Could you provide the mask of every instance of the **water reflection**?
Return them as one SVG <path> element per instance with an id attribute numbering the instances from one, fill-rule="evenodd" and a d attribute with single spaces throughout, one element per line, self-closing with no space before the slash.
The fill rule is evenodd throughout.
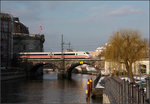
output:
<path id="1" fill-rule="evenodd" d="M 72 104 L 76 103 L 77 104 L 84 103 L 88 102 L 86 100 L 86 96 L 85 92 L 86 88 L 86 83 L 89 77 L 89 75 L 79 75 L 81 74 L 74 75 L 72 76 L 72 80 L 57 80 L 57 76 L 55 72 L 50 72 L 52 73 L 45 74 L 43 80 L 22 81 L 16 81 L 2 82 L 2 87 L 1 93 L 2 99 L 2 103 L 37 103 L 41 104 L 46 103 L 55 103 L 59 104 L 66 103 Z M 94 101 L 89 101 L 92 102 Z M 98 102 L 100 102 L 99 100 Z M 95 103 L 97 103 L 96 101 Z"/>

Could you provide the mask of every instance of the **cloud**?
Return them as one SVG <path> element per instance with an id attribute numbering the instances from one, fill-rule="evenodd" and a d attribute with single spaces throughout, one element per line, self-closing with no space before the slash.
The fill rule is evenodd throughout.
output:
<path id="1" fill-rule="evenodd" d="M 49 21 L 50 18 L 47 15 L 47 18 L 44 16 L 50 13 L 51 11 L 55 11 L 61 4 L 61 1 L 60 3 L 54 2 L 46 2 L 36 1 L 38 2 L 33 1 L 27 2 L 26 1 L 18 2 L 20 1 L 16 2 L 15 1 L 11 2 L 3 1 L 2 4 L 2 12 L 6 13 L 10 13 L 11 14 L 15 17 L 19 17 L 20 21 L 24 24 L 29 27 L 29 31 L 32 33 L 37 33 L 39 30 L 39 26 L 43 24 L 48 24 L 49 22 L 53 24 L 54 24 L 54 21 Z"/>
<path id="2" fill-rule="evenodd" d="M 38 2 L 33 1 L 27 2 L 28 1 L 14 2 L 16 1 L 11 2 L 7 2 L 3 1 L 2 4 L 2 12 L 6 12 L 12 14 L 14 16 L 18 16 L 22 18 L 22 17 L 29 21 L 37 20 L 41 19 L 44 15 L 49 13 L 50 11 L 54 11 L 61 5 L 61 1 L 60 3 L 54 2 L 50 2 L 46 1 L 48 2 L 36 1 Z"/>
<path id="3" fill-rule="evenodd" d="M 70 40 L 75 44 L 79 43 L 79 45 L 82 41 L 86 42 L 87 40 L 88 45 L 90 44 L 88 40 L 93 39 L 88 35 L 95 34 L 93 35 L 92 36 L 94 41 L 95 41 L 99 38 L 96 37 L 102 37 L 102 35 L 98 35 L 101 34 L 106 34 L 112 30 L 117 28 L 118 27 L 119 27 L 124 23 L 120 24 L 117 19 L 114 24 L 114 22 L 111 17 L 116 18 L 120 18 L 124 16 L 130 16 L 144 13 L 142 9 L 140 9 L 141 6 L 136 8 L 132 6 L 127 6 L 115 7 L 115 9 L 113 5 L 102 5 L 101 3 L 97 6 L 92 5 L 92 7 L 87 5 L 88 6 L 83 6 L 79 3 L 76 4 L 71 2 L 52 2 L 54 1 L 46 2 L 39 1 L 35 2 L 18 2 L 12 1 L 14 2 L 8 2 L 2 3 L 2 11 L 4 11 L 10 13 L 14 16 L 15 16 L 19 17 L 20 21 L 30 28 L 29 29 L 30 33 L 38 33 L 40 30 L 40 25 L 42 25 L 43 31 L 42 31 L 45 36 L 46 42 L 45 40 L 44 47 L 46 50 L 50 50 L 50 48 L 54 50 L 59 51 L 60 50 L 56 47 L 59 47 L 59 43 L 60 39 L 62 33 L 67 35 L 68 34 L 72 34 L 74 35 L 70 35 Z M 81 41 L 77 38 L 83 36 L 83 34 L 87 34 L 85 38 L 85 39 Z M 133 22 L 135 25 L 140 22 L 136 22 L 139 20 L 142 20 L 142 18 L 135 19 L 136 23 Z M 106 40 L 106 36 L 104 37 L 103 37 L 103 41 Z M 125 17 L 126 18 L 124 22 L 125 22 L 129 19 Z M 133 27 L 132 23 L 129 22 Z M 81 10 L 80 5 L 82 8 Z M 89 46 L 91 49 L 92 47 Z M 75 41 L 78 40 L 80 41 Z"/>
<path id="4" fill-rule="evenodd" d="M 89 8 L 89 10 L 96 11 L 98 11 L 106 9 L 108 6 L 109 5 L 104 5 L 97 7 L 93 7 Z"/>
<path id="5" fill-rule="evenodd" d="M 121 7 L 114 10 L 106 10 L 108 7 L 108 5 L 103 5 L 105 6 L 97 7 L 93 7 L 89 9 L 92 10 L 91 14 L 90 14 L 86 17 L 79 20 L 75 20 L 71 22 L 74 23 L 86 23 L 93 22 L 102 21 L 106 21 L 107 23 L 107 19 L 108 21 L 110 17 L 114 16 L 119 17 L 123 16 L 127 16 L 131 15 L 130 16 L 135 14 L 135 15 L 144 13 L 145 12 L 141 9 L 139 8 L 133 8 L 133 7 L 128 5 L 122 6 Z M 105 12 L 102 11 L 105 10 Z"/>
<path id="6" fill-rule="evenodd" d="M 142 9 L 135 9 L 130 6 L 123 6 L 119 8 L 110 12 L 107 14 L 104 15 L 109 16 L 123 16 L 137 14 L 142 14 L 143 13 Z"/>

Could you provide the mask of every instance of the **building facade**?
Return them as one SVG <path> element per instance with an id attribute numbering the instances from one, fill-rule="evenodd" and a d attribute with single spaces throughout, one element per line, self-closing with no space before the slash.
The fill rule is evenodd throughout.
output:
<path id="1" fill-rule="evenodd" d="M 0 68 L 3 69 L 7 69 L 7 67 L 11 66 L 11 62 L 14 57 L 12 56 L 16 56 L 19 52 L 42 52 L 43 50 L 43 44 L 45 40 L 44 35 L 34 34 L 29 34 L 29 30 L 27 26 L 20 22 L 18 17 L 14 17 L 10 14 L 4 13 L 0 13 L 1 23 L 1 27 L 0 29 L 1 33 L 0 38 L 0 58 L 1 56 L 0 63 Z"/>
<path id="2" fill-rule="evenodd" d="M 132 64 L 132 71 L 134 75 L 143 75 L 150 74 L 150 69 L 149 62 L 150 64 L 149 58 L 144 58 L 140 60 L 135 62 L 135 63 Z M 105 61 L 105 69 L 104 67 L 105 71 L 104 69 L 105 74 L 110 74 L 114 72 L 115 71 L 120 71 L 121 72 L 126 71 L 126 68 L 124 64 L 122 63 L 123 64 L 118 64 L 113 62 Z"/>
<path id="3" fill-rule="evenodd" d="M 98 58 L 103 59 L 103 55 L 104 57 L 103 53 L 106 48 L 107 44 L 107 42 L 104 46 L 100 46 L 96 48 L 92 54 L 93 54 L 93 58 Z"/>
<path id="4" fill-rule="evenodd" d="M 18 17 L 13 17 L 13 33 L 22 33 L 29 34 L 29 30 L 27 26 L 26 26 L 22 23 L 20 22 Z"/>
<path id="5" fill-rule="evenodd" d="M 14 49 L 13 47 L 14 54 L 18 54 L 20 52 L 42 52 L 43 50 L 43 44 L 45 40 L 44 35 L 32 34 L 17 33 L 14 33 L 13 36 L 13 41 Z"/>
<path id="6" fill-rule="evenodd" d="M 13 28 L 14 26 L 13 31 L 13 45 L 14 49 L 13 47 L 14 56 L 18 54 L 20 52 L 42 52 L 43 50 L 43 44 L 45 40 L 44 35 L 34 34 L 29 34 L 29 30 L 27 26 L 26 26 L 22 23 L 20 22 L 18 17 L 14 17 L 13 20 L 13 25 L 14 23 Z"/>
<path id="7" fill-rule="evenodd" d="M 103 61 L 103 59 L 105 60 L 104 65 L 103 73 L 107 75 L 113 73 L 115 71 L 119 71 L 121 72 L 126 71 L 126 68 L 124 64 L 123 63 L 121 64 L 116 63 L 118 62 L 114 62 L 106 61 L 103 53 L 105 50 L 107 45 L 110 45 L 107 43 L 106 42 L 105 46 L 101 47 L 99 47 L 94 51 L 97 52 L 96 56 L 99 55 L 99 56 Z M 148 48 L 148 50 L 146 50 L 144 54 L 145 54 L 143 58 L 140 60 L 139 60 L 132 64 L 132 71 L 134 75 L 138 75 L 142 74 L 143 75 L 150 74 L 150 68 L 149 63 L 150 65 L 149 56 L 149 51 L 150 48 Z"/>
<path id="8" fill-rule="evenodd" d="M 1 65 L 0 66 L 1 68 L 5 68 L 11 65 L 11 60 L 13 57 L 13 34 L 12 36 L 13 28 L 13 19 L 12 15 L 5 13 L 0 13 L 1 23 L 1 31 L 0 29 L 1 33 L 0 40 L 1 40 L 0 47 L 1 62 L 0 63 Z"/>

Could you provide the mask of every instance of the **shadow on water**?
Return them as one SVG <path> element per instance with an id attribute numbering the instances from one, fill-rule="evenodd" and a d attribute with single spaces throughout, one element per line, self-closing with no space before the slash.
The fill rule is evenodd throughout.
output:
<path id="1" fill-rule="evenodd" d="M 59 80 L 57 79 L 57 75 L 55 72 L 51 72 L 51 73 L 44 74 L 43 79 L 44 80 L 18 80 L 12 81 L 14 80 L 2 82 L 1 85 L 1 91 L 2 103 L 29 103 L 48 104 L 52 103 L 57 104 L 64 104 L 62 103 L 68 104 L 72 104 L 76 103 L 77 104 L 86 103 L 88 104 L 86 100 L 86 96 L 85 92 L 87 85 L 86 87 L 86 83 L 89 77 L 89 75 L 73 74 L 72 79 L 73 80 Z M 100 104 L 101 101 L 97 100 L 92 100 L 91 99 L 90 104 L 97 104 L 99 101 L 99 104 Z"/>
<path id="2" fill-rule="evenodd" d="M 38 100 L 40 104 L 40 102 L 41 96 L 40 97 L 36 96 L 33 96 L 37 94 L 35 92 L 34 95 L 32 91 L 34 88 L 38 88 L 37 87 L 36 85 L 40 85 L 43 81 L 41 80 L 34 82 L 36 81 L 30 81 L 30 82 L 26 80 L 11 80 L 7 81 L 1 82 L 1 102 L 4 103 L 18 103 L 25 102 L 23 103 L 30 102 L 30 101 L 29 97 L 30 98 L 33 100 L 31 101 Z M 40 90 L 41 89 L 40 86 L 38 86 Z M 35 85 L 36 87 L 34 87 Z M 31 87 L 28 87 L 29 86 Z"/>

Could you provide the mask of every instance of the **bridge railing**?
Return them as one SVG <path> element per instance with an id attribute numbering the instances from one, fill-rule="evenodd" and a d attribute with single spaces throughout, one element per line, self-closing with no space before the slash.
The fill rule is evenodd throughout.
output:
<path id="1" fill-rule="evenodd" d="M 110 95 L 111 101 L 115 104 L 149 104 L 150 98 L 150 78 L 149 76 L 146 80 L 146 91 L 144 91 L 144 89 L 137 84 L 128 82 L 129 81 L 122 80 L 119 78 L 114 77 L 111 77 L 107 78 L 107 79 L 105 83 L 105 91 L 108 95 L 109 97 Z"/>
<path id="2" fill-rule="evenodd" d="M 101 74 L 98 74 L 98 75 L 94 81 L 94 88 L 95 88 L 101 76 Z"/>

